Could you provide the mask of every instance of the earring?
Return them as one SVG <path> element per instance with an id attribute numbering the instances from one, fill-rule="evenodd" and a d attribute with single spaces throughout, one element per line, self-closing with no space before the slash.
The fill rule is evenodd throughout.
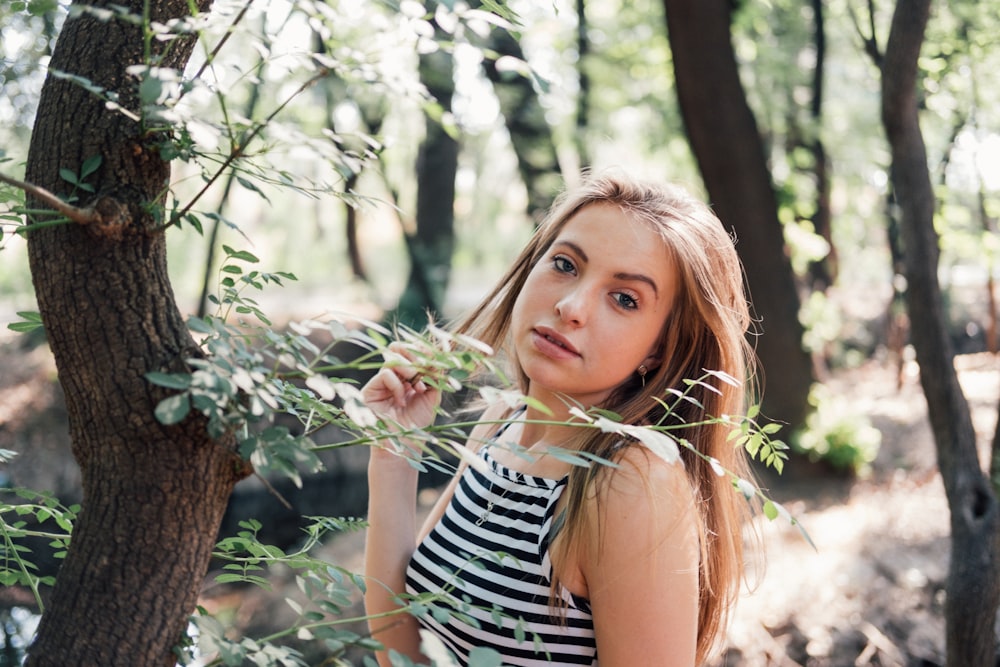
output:
<path id="1" fill-rule="evenodd" d="M 645 387 L 645 378 L 648 371 L 647 367 L 643 363 L 637 368 L 637 372 L 642 382 L 642 386 Z"/>

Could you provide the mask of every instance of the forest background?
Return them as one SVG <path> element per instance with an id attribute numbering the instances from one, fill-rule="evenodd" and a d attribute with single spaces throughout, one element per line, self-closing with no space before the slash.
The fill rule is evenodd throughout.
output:
<path id="1" fill-rule="evenodd" d="M 116 287 L 125 276 L 148 279 L 107 249 L 80 251 L 122 241 L 97 224 L 65 248 L 55 235 L 24 231 L 23 208 L 58 207 L 30 185 L 42 185 L 69 203 L 62 224 L 94 221 L 81 214 L 126 185 L 150 187 L 142 166 L 124 169 L 120 150 L 171 165 L 170 194 L 140 197 L 147 232 L 165 237 L 172 302 L 203 336 L 220 334 L 211 314 L 227 307 L 275 332 L 294 331 L 333 312 L 420 327 L 428 310 L 448 319 L 475 302 L 529 235 L 548 202 L 584 168 L 624 168 L 641 177 L 680 181 L 712 201 L 725 224 L 734 229 L 765 334 L 759 347 L 766 372 L 765 415 L 790 423 L 785 435 L 795 447 L 783 475 L 764 481 L 803 520 L 819 548 L 814 552 L 795 529 L 791 538 L 769 527 L 774 559 L 794 555 L 794 568 L 777 567 L 734 630 L 727 660 L 734 664 L 987 664 L 995 652 L 996 538 L 979 540 L 990 559 L 949 558 L 955 539 L 997 534 L 990 447 L 996 417 L 996 310 L 993 291 L 1000 186 L 994 3 L 402 3 L 218 2 L 189 24 L 187 3 L 151 2 L 101 6 L 67 21 L 68 6 L 50 1 L 2 4 L 1 193 L 6 211 L 0 252 L 0 321 L 14 330 L 2 342 L 0 446 L 17 453 L 5 466 L 6 484 L 53 492 L 59 502 L 31 497 L 5 506 L 5 537 L 28 538 L 59 518 L 75 522 L 93 453 L 129 452 L 129 444 L 89 426 L 77 403 L 125 376 L 128 341 L 161 325 L 129 323 L 121 314 L 145 302 Z M 199 565 L 221 567 L 233 543 L 198 556 L 188 576 L 197 580 L 202 606 L 216 611 L 217 627 L 202 618 L 199 648 L 237 662 L 290 660 L 301 650 L 314 663 L 365 648 L 363 636 L 301 631 L 286 634 L 260 620 L 280 615 L 248 587 L 265 562 L 299 552 L 307 516 L 355 516 L 364 510 L 364 447 L 322 453 L 324 468 L 287 442 L 259 438 L 258 472 L 270 465 L 296 482 L 295 462 L 306 464 L 298 485 L 261 474 L 218 492 L 225 515 L 204 516 L 199 531 L 212 540 L 237 534 L 252 553 L 201 590 Z M 68 539 L 26 553 L 5 542 L 5 664 L 16 664 L 35 619 L 24 611 L 52 610 L 35 664 L 65 664 L 58 655 L 154 655 L 177 643 L 177 613 L 162 612 L 165 639 L 147 641 L 116 629 L 133 611 L 87 593 L 87 585 L 48 586 Z M 817 596 L 837 618 L 812 619 L 803 582 L 827 576 L 853 521 L 833 521 L 844 508 L 855 508 L 874 534 L 892 524 L 896 509 L 939 518 L 911 528 L 902 518 L 889 540 L 903 550 L 874 558 L 859 541 L 852 554 L 870 567 L 839 575 Z M 148 418 L 184 426 L 191 403 L 163 403 L 171 390 L 190 389 L 174 372 L 158 377 L 161 396 L 127 390 L 123 399 Z M 134 565 L 143 555 L 121 547 L 116 529 L 131 535 L 179 518 L 123 516 L 93 529 L 97 541 Z M 977 416 L 965 414 L 937 363 L 960 353 L 959 370 Z M 915 437 L 935 381 L 944 383 L 948 412 Z M 50 60 L 64 25 L 89 22 L 56 68 Z M 89 472 L 91 482 L 121 496 L 128 467 Z M 326 580 L 309 591 L 324 616 L 346 592 Z M 901 149 L 909 111 L 920 120 L 920 160 Z M 122 332 L 96 349 L 75 317 Z M 873 611 L 832 602 L 879 593 L 896 601 Z M 51 291 L 60 279 L 91 284 L 83 302 Z M 110 630 L 65 633 L 95 607 Z M 100 47 L 109 32 L 135 49 L 111 58 Z M 163 46 L 197 33 L 190 62 Z M 914 163 L 932 189 L 929 210 L 910 179 Z M 45 110 L 41 87 L 66 85 L 63 101 Z M 938 250 L 922 265 L 920 224 Z M 183 619 L 194 609 L 190 593 L 175 595 Z M 891 492 L 917 502 L 916 510 L 886 503 Z M 138 568 L 136 581 L 153 597 L 163 595 Z M 97 552 L 77 551 L 80 568 L 91 569 Z M 952 479 L 983 479 L 970 496 Z M 915 315 L 913 302 L 941 306 L 928 316 Z M 897 84 L 913 108 L 893 106 Z M 252 299 L 236 289 L 270 283 Z M 276 647 L 243 638 L 276 635 Z M 165 135 L 150 158 L 147 137 Z M 161 353 L 138 376 L 147 383 Z M 282 424 L 281 411 L 267 411 L 270 426 Z M 63 390 L 54 389 L 53 350 Z M 337 332 L 306 327 L 309 338 Z M 960 582 L 977 580 L 977 591 L 961 590 Z"/>

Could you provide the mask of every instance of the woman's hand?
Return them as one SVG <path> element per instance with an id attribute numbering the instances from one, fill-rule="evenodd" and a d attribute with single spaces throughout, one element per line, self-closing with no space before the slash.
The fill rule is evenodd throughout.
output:
<path id="1" fill-rule="evenodd" d="M 436 410 L 441 398 L 440 391 L 423 381 L 421 372 L 415 364 L 415 355 L 406 345 L 397 342 L 389 345 L 385 363 L 375 376 L 362 388 L 361 395 L 364 402 L 376 415 L 385 420 L 399 425 L 404 428 L 424 428 L 433 423 Z"/>

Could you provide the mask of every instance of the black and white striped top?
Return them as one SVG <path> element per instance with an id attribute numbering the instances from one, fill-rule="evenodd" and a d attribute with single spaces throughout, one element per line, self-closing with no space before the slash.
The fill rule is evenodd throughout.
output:
<path id="1" fill-rule="evenodd" d="M 550 599 L 552 570 L 548 549 L 556 502 L 566 485 L 566 478 L 558 480 L 526 475 L 507 468 L 491 456 L 487 445 L 480 452 L 488 475 L 471 466 L 464 472 L 443 517 L 416 549 L 405 574 L 408 595 L 441 594 L 419 618 L 419 623 L 439 637 L 461 665 L 468 665 L 470 652 L 477 648 L 490 648 L 500 652 L 505 666 L 576 665 L 597 665 L 593 619 L 587 601 L 560 590 L 566 608 L 561 618 Z"/>

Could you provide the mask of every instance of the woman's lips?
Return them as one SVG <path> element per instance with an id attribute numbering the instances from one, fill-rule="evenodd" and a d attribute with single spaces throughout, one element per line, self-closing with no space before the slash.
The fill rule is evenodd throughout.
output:
<path id="1" fill-rule="evenodd" d="M 535 346 L 539 351 L 547 356 L 564 359 L 575 358 L 581 356 L 574 346 L 564 337 L 553 330 L 543 327 L 533 329 L 533 341 Z"/>

